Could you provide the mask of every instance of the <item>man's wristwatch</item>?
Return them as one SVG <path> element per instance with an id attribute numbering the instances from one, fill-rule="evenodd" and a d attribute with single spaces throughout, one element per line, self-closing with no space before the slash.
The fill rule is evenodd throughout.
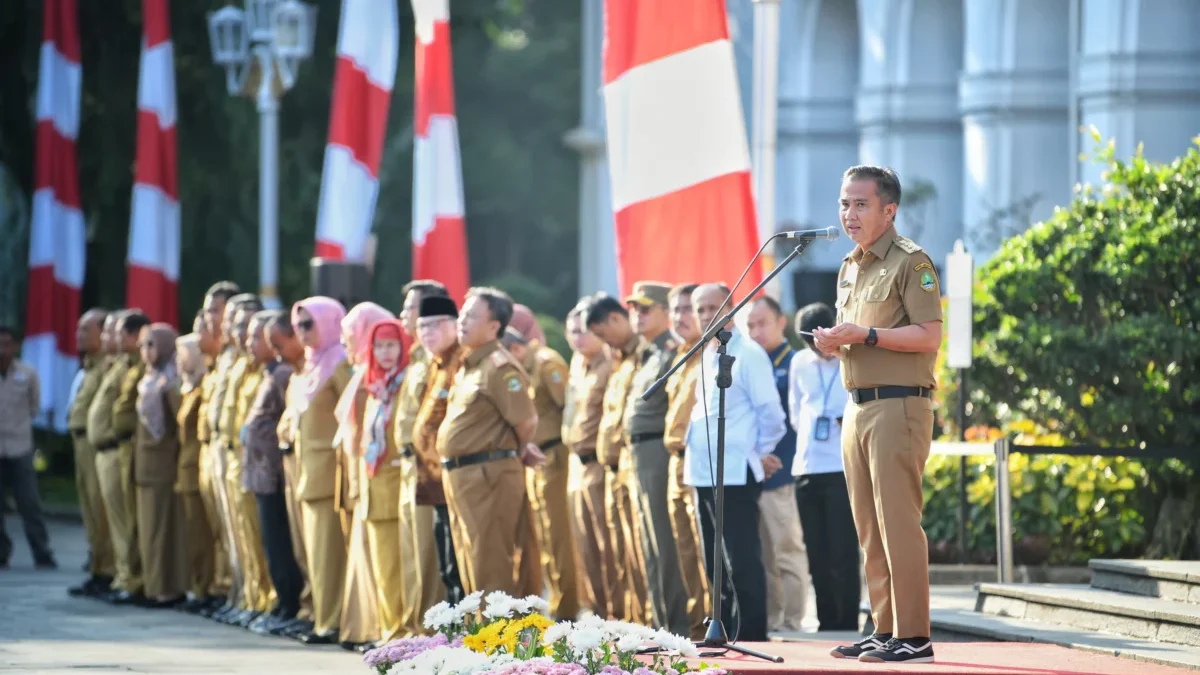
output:
<path id="1" fill-rule="evenodd" d="M 869 328 L 868 333 L 864 341 L 865 346 L 873 347 L 877 345 L 878 340 L 878 336 L 877 332 L 875 328 Z"/>

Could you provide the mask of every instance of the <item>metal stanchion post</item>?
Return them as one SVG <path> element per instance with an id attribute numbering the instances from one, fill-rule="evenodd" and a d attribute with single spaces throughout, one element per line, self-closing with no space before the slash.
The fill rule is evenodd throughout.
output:
<path id="1" fill-rule="evenodd" d="M 1007 437 L 995 441 L 996 462 L 995 467 L 995 488 L 997 552 L 998 575 L 1000 583 L 1013 583 L 1013 543 L 1011 489 L 1009 470 L 1009 457 L 1011 442 Z"/>

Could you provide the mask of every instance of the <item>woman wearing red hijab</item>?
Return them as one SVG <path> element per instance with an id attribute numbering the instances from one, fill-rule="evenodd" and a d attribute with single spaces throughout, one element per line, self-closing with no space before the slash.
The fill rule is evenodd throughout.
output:
<path id="1" fill-rule="evenodd" d="M 378 598 L 378 617 L 382 643 L 401 636 L 404 629 L 402 617 L 404 587 L 400 556 L 399 506 L 402 470 L 402 460 L 393 436 L 389 431 L 395 412 L 409 345 L 401 323 L 393 318 L 375 323 L 370 332 L 370 354 L 363 382 L 368 396 L 362 421 L 360 446 L 361 472 L 357 518 L 365 522 L 370 556 Z"/>

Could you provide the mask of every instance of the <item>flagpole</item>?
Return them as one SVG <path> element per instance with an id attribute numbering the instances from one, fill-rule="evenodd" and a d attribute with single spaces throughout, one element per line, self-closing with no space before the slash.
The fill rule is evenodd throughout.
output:
<path id="1" fill-rule="evenodd" d="M 780 0 L 754 0 L 754 25 L 752 114 L 753 122 L 752 167 L 757 207 L 760 241 L 765 241 L 775 234 L 777 227 L 775 210 L 776 194 L 776 155 L 778 92 L 779 22 Z M 792 285 L 775 280 L 767 288 L 767 293 L 778 300 L 786 307 L 791 307 Z M 762 259 L 763 269 L 769 271 L 775 267 L 775 251 L 771 249 L 764 252 Z"/>

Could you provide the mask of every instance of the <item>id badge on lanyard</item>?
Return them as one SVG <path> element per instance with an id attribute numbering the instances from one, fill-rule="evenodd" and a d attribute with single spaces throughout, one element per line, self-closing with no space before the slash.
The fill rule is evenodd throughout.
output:
<path id="1" fill-rule="evenodd" d="M 831 420 L 828 416 L 822 415 L 816 419 L 814 427 L 814 439 L 818 441 L 826 441 L 830 439 L 831 424 Z"/>
<path id="2" fill-rule="evenodd" d="M 828 383 L 826 385 L 822 367 L 819 361 L 815 364 L 817 366 L 818 374 L 822 384 L 823 392 L 822 414 L 815 421 L 813 429 L 813 438 L 817 441 L 828 441 L 831 435 L 832 421 L 830 417 L 826 414 L 828 407 L 828 402 L 833 384 L 837 377 L 836 373 L 832 375 Z"/>

